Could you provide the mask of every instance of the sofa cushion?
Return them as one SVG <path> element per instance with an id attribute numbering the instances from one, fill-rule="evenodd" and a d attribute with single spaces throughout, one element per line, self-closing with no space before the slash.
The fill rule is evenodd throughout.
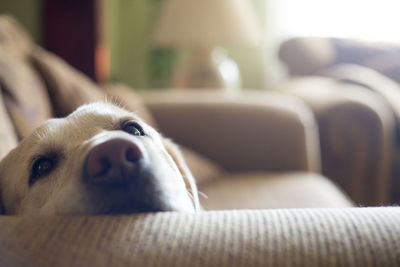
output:
<path id="1" fill-rule="evenodd" d="M 390 107 L 393 111 L 396 117 L 398 123 L 400 126 L 400 106 L 398 101 L 400 98 L 400 84 L 380 73 L 370 68 L 359 65 L 351 64 L 337 64 L 332 67 L 323 69 L 317 72 L 318 76 L 319 75 L 330 77 L 335 79 L 339 81 L 363 86 L 364 87 L 369 89 L 383 97 L 383 99 Z"/>
<path id="2" fill-rule="evenodd" d="M 324 38 L 311 37 L 309 38 L 296 38 L 290 39 L 282 43 L 281 47 L 279 49 L 279 58 L 285 63 L 291 76 L 302 75 L 309 75 L 322 68 L 330 65 L 335 61 L 336 57 L 334 46 L 330 39 Z"/>
<path id="3" fill-rule="evenodd" d="M 182 152 L 186 162 L 194 177 L 197 185 L 202 186 L 211 183 L 219 178 L 226 171 L 222 167 L 215 162 L 203 156 L 191 149 L 184 146 L 180 145 L 180 149 Z"/>
<path id="4" fill-rule="evenodd" d="M 328 179 L 318 174 L 299 172 L 288 172 L 286 173 L 246 173 L 235 175 L 228 175 L 200 189 L 207 197 L 207 199 L 200 199 L 203 207 L 207 210 L 238 209 L 254 209 L 277 208 L 321 208 L 350 207 L 354 204 Z"/>
<path id="5" fill-rule="evenodd" d="M 25 137 L 35 128 L 49 118 L 53 116 L 49 98 L 48 98 L 45 87 L 40 78 L 27 61 L 22 58 L 9 53 L 0 47 L 0 84 L 2 88 L 2 92 L 7 109 L 10 114 L 18 135 L 21 139 Z"/>
<path id="6" fill-rule="evenodd" d="M 35 71 L 32 67 L 29 57 L 33 44 L 32 40 L 20 24 L 13 18 L 3 14 L 0 18 L 0 83 L 3 97 L 7 110 L 11 116 L 12 122 L 19 137 L 23 138 L 46 119 L 50 118 L 53 114 L 51 107 L 44 85 Z"/>
<path id="7" fill-rule="evenodd" d="M 13 148 L 16 146 L 17 142 L 17 137 L 10 119 L 5 106 L 2 95 L 0 93 L 0 122 L 1 120 L 0 129 L 0 160 Z"/>
<path id="8" fill-rule="evenodd" d="M 7 51 L 7 52 L 19 57 L 25 58 L 30 52 L 32 48 L 33 43 L 30 37 L 23 27 L 12 17 L 7 15 L 0 15 L 0 48 Z"/>
<path id="9" fill-rule="evenodd" d="M 55 112 L 57 116 L 64 117 L 81 105 L 96 101 L 105 101 L 105 93 L 100 90 L 98 86 L 87 77 L 69 65 L 63 60 L 57 56 L 38 47 L 36 47 L 32 52 L 32 59 L 38 70 L 41 74 L 46 84 L 53 106 Z"/>
<path id="10" fill-rule="evenodd" d="M 279 55 L 281 59 L 286 65 L 289 71 L 292 76 L 303 75 L 312 75 L 322 69 L 331 67 L 340 64 L 355 64 L 365 66 L 383 74 L 399 83 L 400 81 L 400 47 L 398 43 L 394 42 L 374 42 L 356 39 L 336 38 L 301 37 L 296 37 L 283 42 L 279 50 Z"/>
<path id="11" fill-rule="evenodd" d="M 187 266 L 194 267 L 214 266 L 225 267 L 239 266 L 312 267 L 322 266 L 326 267 L 343 266 L 361 267 L 370 266 L 399 266 L 400 228 L 400 208 L 387 208 L 306 209 L 245 210 L 233 211 L 203 212 L 195 214 L 172 212 L 163 212 L 116 216 L 1 216 L 0 221 L 0 266 L 36 266 L 85 267 L 89 266 L 104 267 L 140 266 L 155 267 Z"/>

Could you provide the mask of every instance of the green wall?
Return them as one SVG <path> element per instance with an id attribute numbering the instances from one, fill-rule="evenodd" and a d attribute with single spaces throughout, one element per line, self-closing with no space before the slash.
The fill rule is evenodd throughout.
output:
<path id="1" fill-rule="evenodd" d="M 250 89 L 263 89 L 266 87 L 265 80 L 265 59 L 265 52 L 266 46 L 264 43 L 261 47 L 257 48 L 229 48 L 228 51 L 231 58 L 235 60 L 238 65 L 241 72 L 242 78 L 242 82 L 243 88 Z M 262 26 L 262 29 L 266 32 L 265 16 L 266 4 L 266 0 L 253 0 L 259 20 Z"/>
<path id="2" fill-rule="evenodd" d="M 150 41 L 149 43 L 152 19 L 149 19 L 155 17 L 154 13 L 156 6 L 156 2 L 148 0 L 115 0 L 109 2 L 109 13 L 111 24 L 110 40 L 111 52 L 111 79 L 124 82 L 136 88 L 145 88 L 149 87 L 148 78 L 148 63 L 150 48 Z"/>

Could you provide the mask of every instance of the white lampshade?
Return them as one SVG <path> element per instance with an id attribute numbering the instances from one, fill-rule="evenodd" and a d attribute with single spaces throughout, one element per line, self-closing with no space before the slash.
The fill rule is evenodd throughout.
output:
<path id="1" fill-rule="evenodd" d="M 155 46 L 162 47 L 169 47 L 185 45 L 191 45 L 207 47 L 212 47 L 220 45 L 245 45 L 256 46 L 260 45 L 262 36 L 260 25 L 251 2 L 248 0 L 164 0 L 162 5 L 159 19 L 156 23 L 153 35 L 153 42 Z"/>

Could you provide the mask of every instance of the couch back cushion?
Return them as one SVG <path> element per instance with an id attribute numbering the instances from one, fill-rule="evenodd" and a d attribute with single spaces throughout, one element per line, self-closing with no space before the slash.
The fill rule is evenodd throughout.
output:
<path id="1" fill-rule="evenodd" d="M 0 49 L 0 84 L 2 88 L 2 92 L 7 109 L 10 114 L 16 130 L 21 139 L 27 136 L 35 128 L 53 115 L 49 100 L 46 93 L 45 88 L 40 79 L 34 71 L 25 61 L 20 58 L 11 56 L 4 51 Z"/>
<path id="2" fill-rule="evenodd" d="M 10 16 L 6 15 L 0 15 L 0 48 L 3 50 L 7 50 L 7 52 L 20 57 L 26 57 L 30 53 L 33 43 L 29 35 L 19 23 L 15 19 Z"/>
<path id="3" fill-rule="evenodd" d="M 57 56 L 38 47 L 35 47 L 32 52 L 32 61 L 45 82 L 53 107 L 55 114 L 60 117 L 65 117 L 81 105 L 97 101 L 105 101 L 105 93 L 92 81 L 87 77 L 67 64 L 66 62 Z"/>
<path id="4" fill-rule="evenodd" d="M 204 185 L 206 186 L 218 180 L 225 174 L 225 170 L 219 165 L 215 162 L 206 157 L 203 156 L 191 149 L 184 146 L 180 145 L 180 148 L 185 160 L 195 179 L 197 185 L 200 186 L 200 191 Z"/>
<path id="5" fill-rule="evenodd" d="M 0 129 L 0 160 L 12 149 L 17 145 L 18 139 L 17 141 L 17 136 L 11 121 L 3 100 L 4 100 L 1 94 L 0 95 L 0 122 L 1 120 Z"/>
<path id="6" fill-rule="evenodd" d="M 5 104 L 6 108 L 10 115 L 19 138 L 24 138 L 35 128 L 47 119 L 53 116 L 51 106 L 43 83 L 33 68 L 29 59 L 29 55 L 32 48 L 32 42 L 25 30 L 12 18 L 8 16 L 0 16 L 0 83 L 1 91 Z"/>

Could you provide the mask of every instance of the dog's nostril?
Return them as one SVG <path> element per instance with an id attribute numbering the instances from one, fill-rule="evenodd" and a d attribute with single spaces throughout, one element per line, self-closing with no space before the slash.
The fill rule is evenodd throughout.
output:
<path id="1" fill-rule="evenodd" d="M 110 169 L 111 169 L 112 165 L 112 164 L 109 159 L 105 158 L 100 158 L 99 162 L 99 166 L 98 170 L 96 174 L 96 176 L 99 176 L 107 174 Z"/>
<path id="2" fill-rule="evenodd" d="M 142 153 L 138 147 L 134 146 L 133 146 L 129 148 L 128 148 L 125 155 L 126 160 L 130 161 L 131 162 L 136 162 L 142 157 Z"/>
<path id="3" fill-rule="evenodd" d="M 94 157 L 90 158 L 87 164 L 86 169 L 88 173 L 91 177 L 96 177 L 104 175 L 108 173 L 112 166 L 112 164 L 109 159 L 105 158 L 107 157 L 93 158 Z"/>

